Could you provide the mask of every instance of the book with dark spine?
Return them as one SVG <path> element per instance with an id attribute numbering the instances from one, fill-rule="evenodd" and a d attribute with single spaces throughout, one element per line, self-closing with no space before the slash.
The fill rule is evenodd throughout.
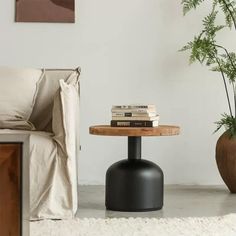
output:
<path id="1" fill-rule="evenodd" d="M 119 117 L 151 117 L 156 116 L 156 112 L 112 112 L 112 116 Z"/>
<path id="2" fill-rule="evenodd" d="M 119 120 L 111 120 L 111 126 L 114 127 L 157 127 L 159 123 L 159 121 L 158 120 L 152 121 L 148 121 L 132 120 L 134 121 L 126 120 L 127 121 Z"/>

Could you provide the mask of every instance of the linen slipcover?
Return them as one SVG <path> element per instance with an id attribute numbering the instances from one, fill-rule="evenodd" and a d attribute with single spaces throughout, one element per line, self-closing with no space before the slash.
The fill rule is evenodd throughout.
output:
<path id="1" fill-rule="evenodd" d="M 29 120 L 35 125 L 37 131 L 35 131 L 0 129 L 0 134 L 19 133 L 28 133 L 30 137 L 30 209 L 31 219 L 61 219 L 72 218 L 76 213 L 78 206 L 78 192 L 77 169 L 77 160 L 79 156 L 79 141 L 78 137 L 79 133 L 78 114 L 74 118 L 76 121 L 76 126 L 74 130 L 74 144 L 73 153 L 69 153 L 61 152 L 61 148 L 57 141 L 54 138 L 55 135 L 52 131 L 52 114 L 54 98 L 60 87 L 59 81 L 71 82 L 75 87 L 78 95 L 77 99 L 79 100 L 79 82 L 80 68 L 73 70 L 44 70 L 44 74 L 39 85 L 38 92 L 33 110 Z"/>
<path id="2" fill-rule="evenodd" d="M 65 81 L 60 79 L 60 88 L 56 94 L 54 98 L 53 113 L 52 127 L 54 136 L 53 135 L 53 139 L 57 142 L 58 150 L 59 155 L 67 157 L 67 161 L 71 163 L 67 165 L 68 171 L 68 175 L 69 183 L 73 186 L 72 180 L 76 178 L 76 170 L 72 167 L 77 165 L 75 161 L 77 159 L 74 156 L 76 152 L 76 148 L 79 147 L 79 141 L 76 135 L 78 131 L 79 104 L 78 89 L 76 86 L 78 84 L 74 78 L 70 77 L 70 80 Z M 72 188 L 72 204 L 76 206 L 77 200 L 78 195 L 75 188 Z"/>

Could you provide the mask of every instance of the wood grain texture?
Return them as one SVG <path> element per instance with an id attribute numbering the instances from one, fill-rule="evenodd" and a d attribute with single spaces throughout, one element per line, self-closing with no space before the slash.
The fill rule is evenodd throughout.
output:
<path id="1" fill-rule="evenodd" d="M 117 136 L 167 136 L 178 135 L 180 132 L 180 127 L 176 126 L 165 125 L 161 125 L 157 127 L 153 127 L 149 128 L 145 127 L 112 127 L 108 125 L 98 125 L 96 126 L 91 126 L 89 129 L 90 134 L 95 135 Z"/>
<path id="2" fill-rule="evenodd" d="M 21 144 L 0 144 L 0 236 L 20 236 L 20 170 L 21 148 Z"/>
<path id="3" fill-rule="evenodd" d="M 222 178 L 229 189 L 231 193 L 236 193 L 236 138 L 229 138 L 229 136 L 227 132 L 226 132 L 218 139 L 216 147 L 216 160 L 218 168 Z"/>

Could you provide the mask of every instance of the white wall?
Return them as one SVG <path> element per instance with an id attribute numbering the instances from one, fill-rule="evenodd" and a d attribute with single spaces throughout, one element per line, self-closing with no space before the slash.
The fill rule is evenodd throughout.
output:
<path id="1" fill-rule="evenodd" d="M 217 170 L 214 158 L 215 143 L 220 133 L 212 135 L 215 128 L 213 122 L 219 119 L 221 113 L 228 111 L 222 81 L 219 75 L 210 72 L 204 67 L 198 65 L 188 66 L 188 55 L 177 51 L 200 30 L 200 19 L 207 11 L 207 6 L 183 19 L 180 1 L 166 0 L 118 0 L 77 0 L 77 15 L 76 24 L 50 24 L 28 23 L 14 23 L 14 0 L 9 1 L 0 1 L 0 65 L 7 65 L 61 68 L 68 68 L 80 65 L 82 69 L 81 83 L 82 87 L 81 110 L 81 141 L 82 147 L 79 171 L 81 184 L 99 184 L 104 183 L 105 171 L 112 163 L 126 157 L 126 138 L 93 136 L 88 134 L 89 125 L 107 123 L 110 119 L 110 109 L 112 104 L 140 103 L 156 103 L 162 124 L 175 124 L 181 126 L 181 135 L 175 137 L 143 138 L 143 156 L 159 164 L 165 172 L 165 183 L 204 184 L 218 184 L 222 183 Z M 225 35 L 220 38 L 233 46 L 232 36 Z"/>

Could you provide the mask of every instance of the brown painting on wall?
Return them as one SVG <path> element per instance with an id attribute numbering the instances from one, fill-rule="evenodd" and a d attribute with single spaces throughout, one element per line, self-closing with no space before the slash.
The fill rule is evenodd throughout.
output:
<path id="1" fill-rule="evenodd" d="M 15 18 L 16 22 L 43 22 L 74 23 L 75 21 L 75 0 L 16 0 L 16 14 Z"/>

